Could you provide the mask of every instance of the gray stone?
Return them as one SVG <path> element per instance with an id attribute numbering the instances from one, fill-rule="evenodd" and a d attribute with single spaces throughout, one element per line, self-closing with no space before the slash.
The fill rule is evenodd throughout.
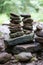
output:
<path id="1" fill-rule="evenodd" d="M 13 45 L 14 46 L 15 45 L 24 43 L 29 41 L 33 41 L 34 37 L 34 33 L 32 31 L 32 33 L 25 35 L 15 38 L 6 40 L 4 40 L 6 45 Z"/>
<path id="2" fill-rule="evenodd" d="M 23 52 L 17 55 L 14 55 L 15 58 L 20 61 L 26 61 L 31 59 L 32 58 L 32 54 L 30 52 L 26 53 L 28 52 Z"/>
<path id="3" fill-rule="evenodd" d="M 0 52 L 3 51 L 5 51 L 5 46 L 3 38 L 0 38 Z"/>

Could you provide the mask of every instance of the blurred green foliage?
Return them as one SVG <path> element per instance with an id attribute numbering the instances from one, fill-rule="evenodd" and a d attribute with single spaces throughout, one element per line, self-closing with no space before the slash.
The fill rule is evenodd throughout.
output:
<path id="1" fill-rule="evenodd" d="M 11 13 L 9 12 L 14 12 L 14 13 L 18 14 L 25 13 L 23 14 L 27 13 L 25 14 L 31 14 L 33 19 L 36 20 L 43 21 L 43 0 L 0 0 L 0 14 L 6 13 L 8 15 Z"/>

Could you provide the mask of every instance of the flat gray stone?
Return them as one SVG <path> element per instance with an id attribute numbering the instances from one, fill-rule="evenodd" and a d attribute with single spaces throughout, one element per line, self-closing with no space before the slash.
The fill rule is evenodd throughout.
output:
<path id="1" fill-rule="evenodd" d="M 34 33 L 32 31 L 32 33 L 25 35 L 15 38 L 11 39 L 4 40 L 5 44 L 8 45 L 14 45 L 12 46 L 24 43 L 28 41 L 33 41 L 34 37 Z"/>

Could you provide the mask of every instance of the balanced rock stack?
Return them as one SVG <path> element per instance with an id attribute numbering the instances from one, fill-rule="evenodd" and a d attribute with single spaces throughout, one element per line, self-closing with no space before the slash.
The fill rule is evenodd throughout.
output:
<path id="1" fill-rule="evenodd" d="M 31 19 L 31 15 L 20 15 L 23 17 L 22 22 L 23 20 L 23 25 L 24 33 L 27 34 L 31 33 L 33 29 L 33 25 L 32 24 L 33 20 Z"/>
<path id="2" fill-rule="evenodd" d="M 34 37 L 34 33 L 32 32 L 33 30 L 33 24 L 32 26 L 33 20 L 31 19 L 31 15 L 19 15 L 24 18 L 22 19 L 23 21 L 23 27 L 21 27 L 20 22 L 21 22 L 19 16 L 14 14 L 11 14 L 11 19 L 10 23 L 11 21 L 10 26 L 10 31 L 11 31 L 10 35 L 11 39 L 6 41 L 5 42 L 6 46 L 7 44 L 8 46 L 6 49 L 6 51 L 13 54 L 17 54 L 23 52 L 33 52 L 38 50 L 39 49 L 38 46 L 40 45 L 37 45 L 38 43 L 35 45 L 33 41 Z M 20 29 L 23 28 L 22 30 Z M 16 36 L 16 40 L 15 38 Z M 20 37 L 19 38 L 19 36 L 20 36 Z M 12 38 L 13 38 L 13 39 L 12 40 Z M 36 50 L 36 48 L 37 48 L 37 49 Z"/>
<path id="3" fill-rule="evenodd" d="M 43 43 L 43 29 L 39 24 L 37 27 L 36 34 L 37 36 L 35 40 L 40 43 Z"/>
<path id="4" fill-rule="evenodd" d="M 11 15 L 10 18 L 11 19 L 10 22 L 10 28 L 9 26 L 10 32 L 10 37 L 13 38 L 18 37 L 23 35 L 22 26 L 21 28 L 20 21 L 21 23 L 19 16 L 12 13 L 9 15 Z"/>
<path id="5" fill-rule="evenodd" d="M 43 50 L 43 25 L 38 25 L 36 31 L 36 39 L 35 37 L 36 42 L 39 42 Z"/>
<path id="6" fill-rule="evenodd" d="M 9 26 L 10 34 L 9 33 L 10 38 L 8 40 L 4 40 L 5 42 L 5 44 L 11 45 L 15 46 L 13 45 L 21 44 L 25 42 L 31 41 L 30 42 L 32 41 L 32 43 L 34 38 L 33 25 L 32 24 L 33 20 L 31 19 L 31 15 L 20 15 L 20 16 L 15 14 L 11 13 L 10 16 L 10 20 L 11 18 Z M 19 17 L 21 17 L 22 20 L 22 18 L 23 16 L 23 21 L 19 19 L 21 18 Z M 23 22 L 23 25 L 22 27 L 21 22 Z"/>

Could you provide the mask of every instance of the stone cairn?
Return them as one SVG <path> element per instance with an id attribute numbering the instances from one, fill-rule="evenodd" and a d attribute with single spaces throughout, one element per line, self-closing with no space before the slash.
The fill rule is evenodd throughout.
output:
<path id="1" fill-rule="evenodd" d="M 36 32 L 36 36 L 35 41 L 40 43 L 41 48 L 43 51 L 43 25 L 39 24 L 36 29 L 35 34 Z"/>
<path id="2" fill-rule="evenodd" d="M 31 19 L 31 15 L 20 15 L 23 19 L 22 18 L 23 26 L 20 25 L 21 22 L 19 16 L 15 14 L 13 14 L 11 13 L 10 15 L 11 15 L 10 18 L 11 20 L 10 20 L 10 26 L 9 26 L 9 29 L 10 29 L 10 37 L 12 39 L 12 38 L 15 38 L 22 36 L 25 34 L 25 35 L 28 35 L 32 33 L 33 30 L 33 26 L 32 23 L 33 23 L 33 20 Z M 31 34 L 31 38 L 29 37 L 30 38 L 30 41 L 27 42 L 25 43 L 25 42 L 21 43 L 19 46 L 18 44 L 15 46 L 13 42 L 13 46 L 12 45 L 10 46 L 10 43 L 9 43 L 9 46 L 8 46 L 7 51 L 9 51 L 10 53 L 12 53 L 12 54 L 17 54 L 21 52 L 25 52 L 26 51 L 26 52 L 34 52 L 38 45 L 35 45 L 33 41 L 33 39 L 32 39 L 32 41 L 31 41 L 31 38 L 33 38 Z M 14 41 L 13 41 L 14 42 Z M 11 43 L 12 44 L 12 43 Z M 10 48 L 10 49 L 9 49 Z"/>
<path id="3" fill-rule="evenodd" d="M 20 17 L 17 15 L 11 13 L 10 16 L 10 20 L 11 18 L 10 23 L 10 28 L 9 26 L 10 32 L 10 36 L 11 38 L 15 38 L 23 35 L 24 34 L 22 30 L 22 28 L 20 24 L 21 20 L 20 22 Z"/>
<path id="4" fill-rule="evenodd" d="M 10 28 L 9 26 L 10 32 L 10 36 L 11 38 L 15 38 L 21 36 L 25 34 L 29 34 L 32 33 L 33 27 L 32 22 L 34 21 L 31 19 L 31 15 L 19 15 L 24 18 L 22 19 L 23 23 L 23 26 L 20 25 L 21 21 L 19 16 L 12 13 L 10 15 L 10 20 L 11 18 L 10 23 Z"/>
<path id="5" fill-rule="evenodd" d="M 37 65 L 43 65 L 43 60 L 42 61 L 38 61 L 38 59 L 36 58 L 37 57 L 37 53 L 35 52 L 36 49 L 39 48 L 39 47 L 36 45 L 35 44 L 32 44 L 32 43 L 35 43 L 33 42 L 31 43 L 31 44 L 29 44 L 30 42 L 23 43 L 23 44 L 21 43 L 21 45 L 11 46 L 9 45 L 8 46 L 4 44 L 4 39 L 3 38 L 0 38 L 0 65 L 36 65 L 37 64 Z M 34 21 L 30 18 L 31 16 L 30 15 L 21 15 L 23 17 L 23 27 L 20 24 L 21 21 L 20 21 L 20 18 L 18 17 L 18 15 L 15 15 L 15 14 L 10 14 L 11 15 L 11 20 L 9 25 L 9 29 L 10 29 L 10 37 L 12 39 L 12 38 L 15 38 L 21 36 L 25 34 L 27 35 L 27 34 L 30 34 L 32 32 L 32 22 Z M 37 34 L 37 31 L 36 34 L 38 36 L 40 37 L 39 34 Z M 43 34 L 41 33 L 41 34 Z M 23 28 L 23 29 L 22 29 Z M 41 28 L 40 29 L 41 29 Z M 39 30 L 39 29 L 38 30 Z M 41 36 L 42 37 L 42 36 Z M 28 43 L 28 44 L 27 44 Z"/>
<path id="6" fill-rule="evenodd" d="M 25 34 L 30 34 L 31 33 L 33 29 L 33 24 L 32 26 L 33 20 L 31 19 L 31 15 L 22 15 L 20 16 L 24 18 L 22 19 L 23 23 L 23 29 Z"/>

